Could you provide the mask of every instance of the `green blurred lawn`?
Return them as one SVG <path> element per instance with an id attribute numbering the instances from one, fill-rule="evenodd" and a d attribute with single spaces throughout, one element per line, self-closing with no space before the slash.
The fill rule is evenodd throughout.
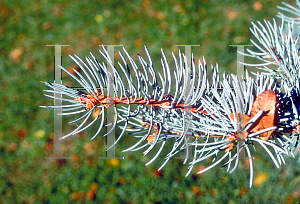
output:
<path id="1" fill-rule="evenodd" d="M 255 175 L 254 186 L 249 190 L 249 170 L 246 162 L 242 162 L 234 174 L 229 174 L 219 166 L 200 176 L 194 172 L 185 179 L 188 166 L 182 164 L 183 160 L 172 159 L 160 173 L 156 171 L 163 162 L 163 156 L 148 167 L 144 166 L 151 156 L 142 157 L 142 151 L 127 154 L 120 152 L 134 142 L 131 138 L 122 140 L 116 147 L 116 156 L 125 156 L 125 160 L 97 160 L 101 156 L 105 156 L 105 138 L 99 137 L 90 142 L 90 132 L 86 132 L 63 141 L 63 156 L 71 157 L 71 160 L 45 160 L 53 154 L 53 111 L 39 108 L 40 105 L 52 105 L 53 101 L 43 96 L 43 90 L 47 88 L 40 81 L 53 81 L 54 68 L 54 48 L 45 45 L 62 44 L 71 46 L 62 49 L 63 66 L 68 67 L 75 64 L 69 59 L 68 54 L 75 54 L 83 57 L 92 52 L 100 58 L 98 50 L 100 44 L 122 44 L 135 58 L 137 52 L 146 57 L 143 46 L 147 46 L 156 64 L 160 63 L 160 48 L 163 48 L 168 57 L 173 52 L 178 52 L 178 44 L 197 44 L 202 46 L 193 48 L 195 59 L 201 59 L 204 55 L 209 65 L 218 62 L 221 71 L 236 72 L 236 48 L 228 46 L 234 44 L 250 44 L 251 35 L 249 29 L 251 22 L 275 17 L 280 1 L 235 1 L 231 0 L 221 1 L 214 0 L 192 1 L 140 1 L 122 2 L 115 0 L 97 2 L 93 1 L 29 1 L 1 0 L 0 5 L 0 168 L 0 203 L 182 203 L 297 203 L 300 199 L 300 167 L 296 159 L 287 159 L 287 164 L 277 169 L 265 152 L 259 150 L 255 157 L 254 169 Z M 73 126 L 65 125 L 69 120 L 64 119 L 64 134 L 72 130 Z M 199 164 L 198 170 L 203 168 L 207 163 Z"/>

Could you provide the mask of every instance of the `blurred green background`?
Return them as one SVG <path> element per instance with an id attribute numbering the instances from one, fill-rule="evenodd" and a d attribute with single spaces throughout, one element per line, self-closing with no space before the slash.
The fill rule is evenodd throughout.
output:
<path id="1" fill-rule="evenodd" d="M 148 167 L 144 166 L 151 157 L 142 155 L 142 151 L 122 154 L 121 150 L 133 144 L 134 140 L 125 138 L 116 146 L 116 156 L 125 156 L 125 160 L 98 160 L 97 158 L 105 155 L 105 138 L 100 136 L 90 142 L 90 131 L 79 134 L 63 141 L 63 156 L 72 158 L 68 160 L 49 160 L 44 158 L 53 155 L 53 111 L 38 107 L 42 105 L 52 105 L 53 101 L 43 96 L 43 90 L 48 88 L 39 81 L 53 81 L 54 67 L 54 48 L 45 45 L 58 44 L 71 45 L 62 49 L 63 66 L 69 68 L 74 65 L 67 54 L 75 54 L 85 58 L 91 52 L 102 60 L 98 51 L 100 44 L 122 44 L 136 60 L 136 52 L 146 57 L 143 46 L 147 46 L 156 65 L 160 63 L 160 47 L 170 57 L 172 52 L 178 52 L 177 44 L 197 44 L 202 46 L 192 48 L 196 60 L 205 57 L 208 64 L 219 64 L 221 72 L 225 71 L 235 73 L 236 67 L 236 48 L 228 45 L 235 44 L 250 44 L 251 33 L 249 29 L 252 21 L 275 18 L 280 0 L 266 1 L 235 1 L 231 0 L 221 1 L 214 0 L 192 1 L 120 1 L 114 0 L 97 2 L 93 1 L 29 1 L 1 0 L 0 5 L 0 168 L 0 203 L 215 203 L 298 203 L 300 199 L 300 166 L 295 159 L 287 158 L 287 164 L 277 169 L 264 150 L 255 154 L 254 170 L 255 174 L 254 186 L 249 190 L 249 166 L 243 160 L 234 174 L 229 174 L 219 166 L 201 175 L 195 173 L 209 163 L 198 164 L 189 177 L 185 177 L 188 165 L 183 165 L 181 159 L 172 159 L 161 172 L 156 171 L 163 162 L 163 156 Z M 63 122 L 63 135 L 69 132 L 75 127 L 65 124 L 70 120 L 66 117 Z M 68 78 L 64 75 L 63 83 L 68 83 Z"/>

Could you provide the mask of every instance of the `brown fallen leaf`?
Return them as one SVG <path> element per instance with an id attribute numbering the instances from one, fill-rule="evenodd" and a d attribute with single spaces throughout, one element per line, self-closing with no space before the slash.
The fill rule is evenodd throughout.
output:
<path id="1" fill-rule="evenodd" d="M 252 118 L 261 110 L 263 110 L 264 111 L 263 116 L 253 128 L 249 130 L 250 132 L 248 133 L 253 133 L 275 126 L 277 121 L 275 113 L 276 113 L 276 109 L 277 99 L 276 95 L 273 90 L 267 90 L 258 95 L 258 96 L 254 102 L 251 111 L 251 116 L 245 115 L 244 116 L 244 120 L 246 125 L 250 120 Z M 270 130 L 259 135 L 259 138 L 265 141 L 268 140 L 274 131 L 275 130 Z M 230 116 L 233 120 L 234 118 L 233 113 L 231 113 Z M 246 137 L 249 134 L 245 134 Z"/>
<path id="2" fill-rule="evenodd" d="M 263 92 L 256 98 L 251 111 L 251 118 L 253 117 L 261 110 L 265 111 L 264 115 L 260 120 L 258 124 L 251 130 L 251 132 L 255 132 L 275 126 L 276 122 L 276 117 L 275 112 L 276 114 L 276 108 L 277 98 L 275 93 L 271 90 L 268 90 Z M 270 130 L 270 131 L 259 134 L 259 138 L 265 141 L 268 140 L 274 131 L 275 130 Z"/>
<path id="3" fill-rule="evenodd" d="M 23 48 L 19 47 L 20 48 L 16 48 L 10 52 L 10 57 L 15 63 L 19 63 L 22 57 L 23 53 Z"/>

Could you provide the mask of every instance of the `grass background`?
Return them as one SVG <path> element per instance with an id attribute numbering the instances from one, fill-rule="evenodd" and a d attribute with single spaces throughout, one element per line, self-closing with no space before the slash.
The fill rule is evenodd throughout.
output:
<path id="1" fill-rule="evenodd" d="M 215 168 L 199 176 L 194 172 L 186 178 L 187 166 L 182 164 L 182 160 L 172 159 L 161 172 L 156 171 L 162 162 L 157 161 L 148 167 L 143 166 L 151 157 L 143 157 L 141 151 L 127 154 L 120 152 L 134 142 L 130 138 L 122 140 L 116 147 L 116 156 L 125 156 L 125 160 L 98 160 L 98 156 L 104 156 L 105 138 L 98 137 L 91 142 L 89 131 L 63 141 L 63 156 L 71 157 L 71 160 L 48 160 L 44 158 L 53 155 L 53 111 L 39 108 L 40 105 L 52 105 L 53 101 L 43 96 L 43 89 L 47 89 L 39 81 L 53 81 L 54 67 L 54 48 L 45 45 L 58 44 L 71 45 L 62 49 L 63 66 L 69 67 L 75 64 L 69 59 L 68 54 L 76 54 L 83 57 L 92 52 L 99 57 L 98 50 L 100 44 L 122 44 L 134 57 L 138 53 L 145 57 L 144 44 L 149 50 L 155 63 L 160 63 L 160 47 L 170 56 L 172 51 L 178 52 L 178 44 L 201 44 L 192 49 L 197 60 L 205 56 L 209 65 L 218 62 L 221 71 L 236 72 L 236 49 L 230 44 L 249 44 L 252 36 L 249 30 L 252 21 L 275 18 L 280 1 L 225 1 L 210 0 L 196 1 L 140 1 L 122 2 L 115 0 L 97 2 L 93 1 L 29 1 L 1 0 L 0 5 L 0 155 L 0 203 L 214 203 L 297 203 L 300 199 L 300 167 L 296 159 L 287 158 L 287 164 L 277 169 L 264 151 L 256 153 L 254 166 L 255 178 L 254 186 L 249 190 L 249 171 L 247 163 L 242 162 L 234 174 L 228 174 L 225 169 Z M 64 135 L 74 127 L 64 126 Z M 196 169 L 202 169 L 208 163 L 202 163 Z M 63 82 L 68 82 L 68 78 L 64 77 Z"/>

